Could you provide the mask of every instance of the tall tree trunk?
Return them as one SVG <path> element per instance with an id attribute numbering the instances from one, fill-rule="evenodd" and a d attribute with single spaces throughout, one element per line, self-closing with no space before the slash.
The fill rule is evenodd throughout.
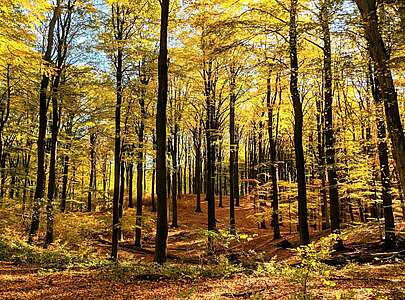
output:
<path id="1" fill-rule="evenodd" d="M 177 187 L 178 174 L 179 170 L 178 169 L 177 157 L 178 153 L 178 134 L 179 128 L 177 122 L 176 122 L 174 131 L 173 135 L 172 156 L 172 166 L 173 170 L 172 175 L 172 195 L 171 193 L 172 199 L 172 220 L 171 227 L 176 228 L 178 227 L 177 218 L 177 201 L 178 185 Z"/>
<path id="2" fill-rule="evenodd" d="M 382 200 L 385 228 L 385 237 L 384 241 L 386 249 L 392 249 L 395 245 L 395 225 L 392 204 L 392 198 L 390 170 L 389 165 L 388 152 L 388 148 L 386 140 L 386 130 L 383 115 L 384 114 L 380 88 L 378 79 L 373 77 L 372 68 L 373 67 L 369 66 L 370 77 L 370 81 L 372 89 L 372 93 L 376 106 L 378 149 L 382 190 Z"/>
<path id="3" fill-rule="evenodd" d="M 289 41 L 291 70 L 290 85 L 290 89 L 294 110 L 294 119 L 295 117 L 294 132 L 295 156 L 297 173 L 298 191 L 298 213 L 300 240 L 301 244 L 305 245 L 309 243 L 309 236 L 307 216 L 306 182 L 305 177 L 305 161 L 304 157 L 302 136 L 303 116 L 302 105 L 298 88 L 298 68 L 297 45 L 297 12 L 298 0 L 291 0 L 290 15 Z"/>
<path id="4" fill-rule="evenodd" d="M 155 246 L 155 262 L 162 264 L 167 260 L 167 240 L 168 234 L 167 211 L 166 171 L 166 125 L 167 121 L 166 112 L 167 101 L 168 81 L 167 36 L 168 28 L 169 4 L 169 0 L 161 0 L 161 15 L 160 38 L 160 48 L 158 62 L 158 82 L 159 86 L 158 91 L 158 96 L 156 122 L 157 147 L 156 164 L 156 174 L 157 200 L 158 204 L 157 215 L 156 239 Z"/>
<path id="5" fill-rule="evenodd" d="M 239 183 L 239 137 L 237 136 L 235 136 L 235 148 L 234 167 L 234 178 L 233 176 L 234 184 L 234 192 L 235 202 L 235 206 L 238 207 L 240 206 L 240 202 Z"/>
<path id="6" fill-rule="evenodd" d="M 128 183 L 128 206 L 129 208 L 133 208 L 133 171 L 134 167 L 132 162 L 130 162 L 128 166 L 128 179 L 127 177 Z"/>
<path id="7" fill-rule="evenodd" d="M 200 123 L 195 131 L 194 136 L 195 156 L 196 154 L 195 161 L 195 182 L 196 204 L 196 208 L 195 212 L 199 212 L 198 213 L 202 212 L 201 207 L 201 194 L 202 184 L 201 180 L 202 176 L 202 171 L 201 150 L 201 145 L 202 127 Z"/>
<path id="8" fill-rule="evenodd" d="M 58 100 L 57 95 L 59 86 L 60 78 L 60 73 L 58 73 L 55 78 L 53 83 L 51 100 L 52 102 L 52 116 L 50 156 L 49 173 L 48 190 L 46 212 L 47 210 L 47 225 L 45 241 L 46 246 L 53 242 L 53 200 L 55 192 L 56 186 L 56 164 L 57 142 L 59 127 L 59 115 Z"/>
<path id="9" fill-rule="evenodd" d="M 211 232 L 216 230 L 215 207 L 215 140 L 213 132 L 214 128 L 214 120 L 215 108 L 214 99 L 212 99 L 212 60 L 206 64 L 208 65 L 204 71 L 206 73 L 205 77 L 205 93 L 207 106 L 206 111 L 207 114 L 206 119 L 206 148 L 207 152 L 206 157 L 206 167 L 207 177 L 206 175 L 207 185 L 206 196 L 208 204 L 208 231 Z M 214 253 L 212 236 L 209 233 L 208 238 L 208 253 Z"/>
<path id="10" fill-rule="evenodd" d="M 277 97 L 277 88 L 279 85 L 279 76 L 277 73 L 276 84 L 276 90 L 273 99 L 271 97 L 271 79 L 269 74 L 267 81 L 267 92 L 266 96 L 267 102 L 268 124 L 268 132 L 270 144 L 270 169 L 272 184 L 272 219 L 273 235 L 273 239 L 280 239 L 281 237 L 279 223 L 278 195 L 277 173 L 276 158 L 276 140 L 274 137 L 273 129 L 274 125 L 273 117 L 273 113 L 275 101 Z"/>
<path id="11" fill-rule="evenodd" d="M 235 191 L 236 189 L 235 184 L 236 182 L 234 178 L 237 176 L 235 170 L 236 145 L 235 140 L 235 105 L 236 101 L 235 90 L 235 83 L 234 68 L 232 65 L 230 71 L 231 75 L 230 86 L 230 112 L 229 117 L 230 123 L 229 127 L 230 139 L 230 162 L 229 167 L 230 189 L 230 217 L 229 221 L 230 231 L 231 234 L 236 234 L 235 208 Z"/>
<path id="12" fill-rule="evenodd" d="M 330 11 L 329 13 L 330 0 L 323 0 L 321 11 L 321 22 L 323 39 L 324 45 L 323 44 L 324 64 L 323 68 L 324 76 L 325 120 L 325 134 L 326 160 L 329 185 L 330 209 L 331 229 L 332 233 L 340 233 L 340 209 L 338 191 L 338 185 L 335 161 L 335 139 L 333 129 L 333 111 L 332 76 L 332 62 L 331 45 L 329 25 L 330 23 L 329 17 Z M 337 246 L 339 249 L 343 248 L 343 242 L 339 238 Z"/>
<path id="13" fill-rule="evenodd" d="M 141 117 L 140 123 L 138 127 L 138 144 L 139 152 L 138 150 L 137 173 L 137 193 L 136 218 L 135 241 L 135 247 L 141 247 L 141 239 L 142 217 L 143 191 L 143 163 L 144 155 L 143 157 L 144 131 L 145 105 L 144 101 L 145 93 L 144 87 L 142 87 L 141 95 L 140 99 Z"/>
<path id="14" fill-rule="evenodd" d="M 218 157 L 219 164 L 218 177 L 218 179 L 217 184 L 219 200 L 219 205 L 217 206 L 221 208 L 223 207 L 223 203 L 222 186 L 222 161 L 223 157 L 222 148 L 222 140 L 219 146 Z"/>
<path id="15" fill-rule="evenodd" d="M 28 242 L 32 243 L 34 237 L 39 227 L 40 215 L 40 201 L 44 198 L 45 190 L 46 173 L 45 172 L 45 141 L 47 122 L 47 93 L 49 82 L 49 76 L 47 72 L 43 72 L 42 78 L 40 86 L 39 113 L 39 127 L 37 145 L 37 169 L 36 186 L 33 204 L 32 219 L 29 234 Z M 60 0 L 58 0 L 48 27 L 47 44 L 46 51 L 43 57 L 43 59 L 46 63 L 51 64 L 51 60 L 53 48 L 54 32 L 55 26 L 60 13 Z"/>
<path id="16" fill-rule="evenodd" d="M 156 171 L 156 159 L 157 158 L 153 157 L 153 164 L 151 188 L 151 210 L 152 212 L 156 212 L 155 195 L 155 189 Z M 153 150 L 156 150 L 156 141 L 155 132 L 154 129 L 152 134 L 153 144 Z"/>
<path id="17" fill-rule="evenodd" d="M 123 215 L 124 201 L 125 181 L 125 162 L 123 158 L 123 153 L 125 152 L 125 148 L 123 146 L 123 142 L 121 145 L 121 153 L 120 172 L 120 176 L 119 181 L 120 179 L 119 190 L 119 218 L 122 219 Z M 120 229 L 119 236 L 119 240 L 122 240 L 123 237 L 122 232 Z"/>
<path id="18" fill-rule="evenodd" d="M 116 261 L 118 257 L 118 242 L 121 230 L 120 213 L 120 207 L 119 203 L 120 195 L 120 177 L 121 155 L 121 109 L 123 94 L 123 88 L 122 84 L 123 76 L 123 50 L 120 43 L 122 43 L 123 37 L 122 27 L 118 25 L 115 37 L 119 46 L 117 50 L 116 65 L 116 95 L 115 118 L 115 130 L 114 163 L 114 180 L 113 203 L 113 213 L 112 236 L 112 243 L 111 258 Z M 122 23 L 121 16 L 121 8 L 119 4 L 113 4 L 112 8 L 113 12 L 113 22 L 120 24 Z"/>
<path id="19" fill-rule="evenodd" d="M 320 100 L 316 100 L 317 114 L 317 141 L 318 161 L 319 175 L 321 182 L 321 188 L 320 190 L 322 202 L 321 205 L 322 227 L 323 230 L 330 228 L 330 220 L 328 212 L 328 208 L 326 186 L 325 160 L 324 140 L 323 136 L 324 136 L 322 125 L 324 124 L 324 116 L 322 108 L 322 103 Z"/>
<path id="20" fill-rule="evenodd" d="M 1 201 L 4 195 L 4 188 L 6 171 L 5 168 L 5 158 L 3 159 L 4 155 L 3 150 L 3 133 L 5 126 L 8 121 L 10 113 L 11 90 L 11 73 L 10 66 L 8 63 L 7 67 L 6 80 L 6 103 L 1 103 L 0 110 L 1 108 L 0 131 L 0 157 L 1 163 L 0 170 L 1 184 L 0 195 Z"/>
<path id="21" fill-rule="evenodd" d="M 369 44 L 369 50 L 376 69 L 375 71 L 385 109 L 385 115 L 389 136 L 391 140 L 392 146 L 393 157 L 395 161 L 397 170 L 402 188 L 405 188 L 405 138 L 398 105 L 397 96 L 389 63 L 389 54 L 386 48 L 378 27 L 377 5 L 376 0 L 356 0 L 356 2 L 361 14 L 366 38 Z"/>
<path id="22" fill-rule="evenodd" d="M 95 152 L 96 138 L 96 134 L 91 132 L 90 137 L 90 162 L 91 166 L 89 182 L 89 187 L 87 205 L 87 212 L 91 212 L 92 208 L 92 195 L 95 188 L 95 179 L 96 157 Z"/>
<path id="23" fill-rule="evenodd" d="M 188 169 L 188 193 L 191 195 L 193 192 L 192 176 L 192 172 L 193 166 L 192 167 L 193 161 L 191 155 L 191 146 L 189 143 L 188 148 L 188 162 L 189 160 Z"/>
<path id="24" fill-rule="evenodd" d="M 67 189 L 68 184 L 69 164 L 69 155 L 65 153 L 64 158 L 63 168 L 62 187 L 61 200 L 60 209 L 62 213 L 64 213 L 66 209 Z"/>

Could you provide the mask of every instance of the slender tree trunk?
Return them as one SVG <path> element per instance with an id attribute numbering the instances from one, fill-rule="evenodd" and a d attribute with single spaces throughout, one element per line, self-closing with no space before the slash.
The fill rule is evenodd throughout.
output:
<path id="1" fill-rule="evenodd" d="M 302 105 L 298 88 L 298 68 L 297 45 L 297 12 L 298 0 L 291 0 L 290 15 L 290 26 L 289 33 L 290 39 L 289 43 L 290 51 L 291 76 L 290 81 L 290 89 L 294 110 L 295 117 L 294 132 L 295 156 L 297 173 L 298 189 L 298 214 L 299 224 L 300 242 L 304 245 L 308 244 L 310 239 L 309 236 L 307 216 L 306 180 L 305 177 L 305 163 L 302 138 L 303 116 Z"/>
<path id="2" fill-rule="evenodd" d="M 62 182 L 62 187 L 61 202 L 60 209 L 62 213 L 64 213 L 66 209 L 67 189 L 68 184 L 69 164 L 69 156 L 67 153 L 64 157 L 63 175 Z"/>
<path id="3" fill-rule="evenodd" d="M 189 143 L 188 148 L 188 158 L 189 162 L 188 167 L 188 193 L 191 195 L 193 192 L 192 175 L 192 171 L 193 167 L 192 165 L 193 161 L 190 153 L 191 151 L 191 146 Z"/>
<path id="4" fill-rule="evenodd" d="M 124 151 L 125 151 L 122 143 L 121 148 L 121 153 L 120 172 L 120 176 L 119 181 L 120 179 L 119 190 L 119 217 L 121 220 L 123 215 L 124 201 L 125 179 L 125 161 L 122 159 Z M 122 240 L 123 236 L 121 230 L 119 233 L 119 239 Z"/>
<path id="5" fill-rule="evenodd" d="M 91 212 L 92 208 L 92 195 L 95 188 L 94 184 L 95 182 L 95 173 L 96 163 L 95 159 L 96 159 L 95 155 L 96 135 L 95 133 L 91 133 L 90 136 L 90 162 L 91 166 L 89 182 L 89 187 L 87 203 L 87 212 Z"/>
<path id="6" fill-rule="evenodd" d="M 238 207 L 240 206 L 240 202 L 239 183 L 239 137 L 236 136 L 235 139 L 235 148 L 234 167 L 234 178 L 233 176 L 234 184 L 234 188 L 235 206 Z"/>
<path id="7" fill-rule="evenodd" d="M 171 193 L 172 199 L 172 220 L 171 227 L 176 228 L 178 227 L 177 218 L 177 195 L 178 189 L 177 185 L 178 175 L 179 170 L 178 169 L 177 157 L 178 151 L 177 153 L 178 147 L 178 132 L 179 130 L 178 125 L 176 122 L 173 137 L 172 158 L 172 165 L 173 169 L 172 178 L 172 195 Z"/>
<path id="8" fill-rule="evenodd" d="M 128 206 L 129 208 L 133 208 L 133 171 L 134 167 L 132 162 L 130 162 L 128 166 L 128 179 L 127 177 L 128 183 Z"/>
<path id="9" fill-rule="evenodd" d="M 235 105 L 236 101 L 235 90 L 235 82 L 234 69 L 231 65 L 230 96 L 230 116 L 229 114 L 230 120 L 229 130 L 230 136 L 230 163 L 229 167 L 230 189 L 230 221 L 229 219 L 230 233 L 232 234 L 236 234 L 235 208 L 235 192 L 236 188 L 235 185 L 236 181 L 234 179 L 237 175 L 236 176 L 235 161 L 236 153 L 235 132 Z"/>
<path id="10" fill-rule="evenodd" d="M 135 243 L 135 247 L 141 248 L 141 242 L 142 220 L 142 216 L 143 194 L 143 152 L 141 144 L 143 145 L 143 129 L 141 123 L 138 134 L 139 150 L 138 154 L 137 169 L 137 194 L 136 211 Z"/>
<path id="11" fill-rule="evenodd" d="M 202 184 L 201 180 L 202 176 L 202 172 L 201 151 L 201 140 L 202 132 L 201 123 L 196 130 L 195 133 L 194 137 L 195 153 L 196 154 L 195 161 L 195 182 L 196 204 L 196 208 L 195 212 L 199 213 L 202 212 L 201 207 L 201 192 Z"/>
<path id="12" fill-rule="evenodd" d="M 137 195 L 136 218 L 135 241 L 135 247 L 141 247 L 141 237 L 142 224 L 143 192 L 143 182 L 144 162 L 143 164 L 144 156 L 143 150 L 144 146 L 144 134 L 146 113 L 145 106 L 146 86 L 148 82 L 147 80 L 142 80 L 141 96 L 139 101 L 141 113 L 141 119 L 138 128 L 138 141 L 139 145 L 137 168 Z"/>
<path id="13" fill-rule="evenodd" d="M 169 0 L 161 0 L 161 16 L 160 39 L 160 48 L 158 62 L 158 84 L 159 82 L 156 122 L 157 148 L 156 169 L 157 200 L 158 204 L 157 215 L 156 240 L 155 245 L 155 262 L 162 264 L 167 260 L 167 240 L 168 234 L 167 211 L 166 171 L 166 124 L 167 120 L 166 113 L 168 82 L 167 36 L 168 28 L 169 4 Z"/>
<path id="14" fill-rule="evenodd" d="M 321 20 L 323 39 L 324 44 L 323 48 L 324 60 L 324 68 L 323 66 L 324 75 L 325 119 L 325 136 L 326 158 L 327 168 L 329 183 L 330 207 L 331 229 L 332 233 L 340 233 L 340 214 L 339 210 L 340 208 L 338 194 L 338 186 L 335 162 L 335 146 L 334 148 L 335 140 L 333 130 L 333 109 L 332 104 L 333 100 L 332 89 L 332 69 L 331 46 L 329 26 L 329 0 L 324 0 L 321 9 Z M 339 248 L 343 248 L 343 243 L 339 239 Z"/>
<path id="15" fill-rule="evenodd" d="M 322 106 L 322 102 L 317 100 L 316 102 L 317 112 L 317 139 L 318 161 L 319 175 L 321 182 L 321 188 L 320 190 L 322 202 L 321 205 L 322 227 L 323 230 L 330 228 L 330 220 L 328 212 L 328 208 L 326 186 L 325 161 L 324 141 L 323 134 L 322 124 L 324 124 L 324 120 Z"/>
<path id="16" fill-rule="evenodd" d="M 267 79 L 267 96 L 266 94 L 267 102 L 268 124 L 268 132 L 270 144 L 270 162 L 271 164 L 270 169 L 272 184 L 272 219 L 273 235 L 273 239 L 280 239 L 281 237 L 279 223 L 278 195 L 277 173 L 276 158 L 276 140 L 273 133 L 273 113 L 275 101 L 276 97 L 277 99 L 277 87 L 274 96 L 273 100 L 271 97 L 271 80 L 270 75 Z M 276 88 L 279 84 L 279 78 L 277 74 L 276 84 Z"/>
<path id="17" fill-rule="evenodd" d="M 151 188 L 151 210 L 152 212 L 156 212 L 155 195 L 155 189 L 156 171 L 156 160 L 154 156 L 153 160 L 153 164 Z M 153 140 L 153 149 L 156 150 L 156 139 L 154 129 L 153 132 L 152 136 Z"/>
<path id="18" fill-rule="evenodd" d="M 4 188 L 6 172 L 5 167 L 5 157 L 3 161 L 4 154 L 3 151 L 3 133 L 5 126 L 8 121 L 10 113 L 11 90 L 11 73 L 10 66 L 8 63 L 7 67 L 6 80 L 6 103 L 1 105 L 0 110 L 1 108 L 0 130 L 0 158 L 1 162 L 0 171 L 1 183 L 0 196 L 0 200 L 3 200 L 2 199 L 4 195 Z M 1 201 L 0 202 L 1 205 Z"/>
<path id="19" fill-rule="evenodd" d="M 218 180 L 217 182 L 219 199 L 219 203 L 218 207 L 223 208 L 223 204 L 222 185 L 222 155 L 223 157 L 222 150 L 222 141 L 219 146 L 218 157 L 219 163 Z"/>
<path id="20" fill-rule="evenodd" d="M 123 94 L 123 88 L 122 84 L 123 74 L 123 50 L 121 46 L 119 46 L 117 51 L 116 64 L 117 62 L 116 71 L 116 95 L 115 118 L 115 135 L 114 158 L 114 180 L 113 203 L 113 213 L 112 236 L 112 245 L 111 258 L 116 261 L 118 257 L 118 242 L 121 231 L 120 212 L 120 207 L 119 203 L 120 195 L 120 177 L 121 155 L 121 109 Z M 113 21 L 117 24 L 122 22 L 120 15 L 121 15 L 121 7 L 116 3 L 112 8 L 114 12 Z M 122 28 L 116 32 L 116 39 L 119 45 L 123 38 Z"/>

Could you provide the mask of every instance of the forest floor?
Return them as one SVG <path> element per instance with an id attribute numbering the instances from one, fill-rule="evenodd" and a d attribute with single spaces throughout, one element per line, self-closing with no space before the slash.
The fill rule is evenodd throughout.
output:
<path id="1" fill-rule="evenodd" d="M 226 234 L 229 215 L 227 200 L 224 196 L 224 208 L 216 208 L 216 215 L 219 232 L 215 239 L 216 256 L 206 255 L 206 234 L 204 230 L 207 226 L 206 202 L 202 201 L 202 213 L 194 213 L 194 197 L 184 195 L 179 202 L 179 228 L 169 228 L 168 252 L 169 261 L 164 268 L 152 264 L 155 221 L 149 207 L 145 207 L 142 249 L 136 249 L 133 245 L 134 220 L 135 210 L 126 208 L 123 219 L 123 240 L 120 245 L 118 266 L 109 261 L 111 214 L 105 212 L 56 214 L 55 219 L 55 244 L 46 250 L 41 246 L 44 230 L 41 226 L 37 246 L 30 246 L 25 243 L 28 219 L 16 214 L 13 205 L 0 209 L 0 299 L 305 299 L 328 299 L 405 299 L 405 222 L 396 224 L 399 241 L 397 249 L 384 251 L 380 238 L 382 225 L 372 222 L 346 228 L 344 235 L 345 250 L 340 253 L 333 253 L 325 259 L 323 246 L 316 245 L 307 252 L 306 265 L 300 264 L 302 255 L 294 249 L 298 242 L 298 233 L 284 221 L 282 228 L 283 239 L 274 241 L 269 221 L 266 229 L 258 229 L 254 214 L 253 204 L 246 199 L 241 199 L 241 206 L 236 208 L 236 221 L 239 234 L 236 239 Z M 328 235 L 327 231 L 311 231 L 313 242 Z"/>

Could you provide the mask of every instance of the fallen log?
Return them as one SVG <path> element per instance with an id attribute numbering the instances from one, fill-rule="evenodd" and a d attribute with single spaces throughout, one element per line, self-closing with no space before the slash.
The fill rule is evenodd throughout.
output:
<path id="1" fill-rule="evenodd" d="M 227 293 L 222 293 L 221 296 L 224 297 L 233 298 L 250 297 L 265 290 L 265 288 L 261 288 L 261 289 L 252 290 L 248 290 L 239 292 Z"/>

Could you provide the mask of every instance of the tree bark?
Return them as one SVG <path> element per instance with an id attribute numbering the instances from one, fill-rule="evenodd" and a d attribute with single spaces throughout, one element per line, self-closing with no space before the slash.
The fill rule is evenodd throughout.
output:
<path id="1" fill-rule="evenodd" d="M 291 93 L 294 110 L 294 120 L 295 118 L 294 131 L 295 157 L 297 173 L 298 191 L 298 214 L 299 224 L 300 242 L 304 245 L 308 244 L 310 239 L 309 236 L 307 216 L 306 180 L 305 175 L 305 161 L 304 157 L 302 136 L 303 116 L 302 105 L 298 88 L 298 68 L 297 45 L 297 12 L 298 0 L 291 0 L 290 15 L 289 42 L 291 71 L 290 80 L 290 93 Z"/>
<path id="2" fill-rule="evenodd" d="M 177 220 L 177 201 L 178 185 L 177 187 L 178 174 L 179 170 L 178 169 L 177 157 L 178 153 L 177 154 L 178 146 L 178 134 L 179 128 L 177 122 L 176 122 L 174 131 L 173 135 L 172 156 L 172 166 L 173 170 L 172 177 L 172 195 L 171 193 L 172 199 L 172 220 L 171 227 L 176 228 L 178 227 Z"/>
<path id="3" fill-rule="evenodd" d="M 196 204 L 196 208 L 195 212 L 199 213 L 202 212 L 201 207 L 201 194 L 202 184 L 201 180 L 202 176 L 202 171 L 201 150 L 201 145 L 202 127 L 200 123 L 196 129 L 195 128 L 194 134 L 194 138 L 195 156 L 196 154 L 195 161 L 195 182 Z"/>
<path id="4" fill-rule="evenodd" d="M 361 14 L 366 38 L 369 44 L 369 49 L 371 57 L 374 62 L 375 66 L 376 79 L 378 80 L 382 99 L 384 104 L 387 127 L 392 146 L 392 152 L 396 165 L 397 170 L 402 188 L 405 186 L 405 139 L 399 111 L 397 96 L 391 71 L 389 65 L 389 55 L 379 30 L 378 21 L 376 0 L 356 0 L 356 2 Z"/>
<path id="5" fill-rule="evenodd" d="M 329 184 L 330 208 L 331 232 L 339 234 L 340 232 L 340 208 L 338 192 L 338 185 L 335 161 L 335 139 L 333 129 L 333 111 L 332 76 L 332 64 L 330 32 L 329 28 L 330 24 L 329 15 L 329 0 L 323 0 L 321 11 L 321 23 L 324 46 L 323 44 L 324 64 L 323 69 L 324 75 L 325 123 L 325 139 L 327 172 L 328 176 Z M 337 247 L 341 249 L 343 246 L 343 240 L 338 239 Z"/>
<path id="6" fill-rule="evenodd" d="M 119 46 L 117 50 L 116 65 L 116 95 L 115 118 L 114 167 L 114 180 L 113 203 L 113 213 L 112 236 L 112 243 L 111 258 L 116 261 L 118 257 L 118 241 L 121 230 L 119 198 L 120 200 L 120 177 L 121 155 L 121 109 L 123 94 L 123 88 L 122 84 L 123 76 L 123 50 L 120 44 L 123 40 L 122 23 L 121 15 L 122 13 L 119 4 L 112 4 L 113 16 L 113 23 L 115 23 L 116 30 L 115 37 Z"/>
<path id="7" fill-rule="evenodd" d="M 39 127 L 37 145 L 37 169 L 36 186 L 33 204 L 32 219 L 29 234 L 28 242 L 32 243 L 34 237 L 39 227 L 40 215 L 40 202 L 44 199 L 46 175 L 45 170 L 45 141 L 47 125 L 47 93 L 49 82 L 49 75 L 44 71 L 40 85 L 39 114 Z M 55 26 L 60 13 L 60 0 L 58 0 L 48 27 L 47 44 L 46 51 L 43 58 L 46 64 L 52 64 L 51 60 L 53 48 L 54 34 Z"/>
<path id="8" fill-rule="evenodd" d="M 167 260 L 167 239 L 168 235 L 167 210 L 166 172 L 166 125 L 167 121 L 166 110 L 167 103 L 168 77 L 167 41 L 169 9 L 169 0 L 161 0 L 161 15 L 160 38 L 160 46 L 158 62 L 158 97 L 156 123 L 157 146 L 156 165 L 156 174 L 157 200 L 158 204 L 157 215 L 156 240 L 155 245 L 155 262 L 162 264 Z"/>
<path id="9" fill-rule="evenodd" d="M 391 181 L 389 165 L 388 151 L 388 147 L 386 139 L 386 130 L 383 115 L 383 106 L 378 79 L 373 77 L 372 66 L 369 66 L 370 77 L 370 81 L 372 89 L 372 94 L 376 105 L 377 123 L 378 150 L 380 166 L 380 172 L 382 188 L 382 196 L 385 231 L 385 237 L 384 241 L 386 249 L 392 249 L 395 245 L 395 225 L 392 204 L 392 196 Z"/>
<path id="10" fill-rule="evenodd" d="M 273 240 L 281 238 L 279 223 L 278 195 L 277 175 L 276 156 L 276 139 L 274 138 L 273 127 L 273 113 L 276 97 L 277 99 L 277 88 L 279 85 L 279 76 L 277 73 L 276 84 L 276 90 L 273 99 L 271 97 L 271 79 L 269 74 L 267 81 L 267 92 L 266 96 L 267 102 L 268 124 L 268 132 L 270 144 L 270 169 L 272 184 L 272 218 L 273 236 Z"/>
<path id="11" fill-rule="evenodd" d="M 89 185 L 88 197 L 87 206 L 87 212 L 91 212 L 92 208 L 92 195 L 95 188 L 95 178 L 96 158 L 95 154 L 96 134 L 91 132 L 90 137 L 90 162 L 91 168 L 90 172 Z"/>
<path id="12" fill-rule="evenodd" d="M 55 78 L 52 89 L 52 94 L 51 98 L 52 104 L 52 115 L 51 138 L 50 160 L 49 169 L 49 173 L 48 190 L 46 212 L 47 210 L 47 225 L 45 241 L 46 246 L 53 242 L 53 200 L 55 192 L 56 186 L 56 164 L 57 142 L 59 127 L 59 113 L 57 93 L 58 91 L 60 79 L 60 73 L 58 73 Z"/>

